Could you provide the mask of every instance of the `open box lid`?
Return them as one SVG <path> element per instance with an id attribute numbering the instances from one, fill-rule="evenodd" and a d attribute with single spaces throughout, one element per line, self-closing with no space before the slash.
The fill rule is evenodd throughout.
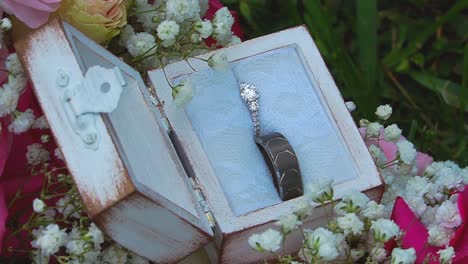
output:
<path id="1" fill-rule="evenodd" d="M 130 249 L 150 259 L 166 262 L 174 261 L 182 258 L 204 245 L 213 239 L 213 233 L 194 194 L 188 178 L 170 141 L 159 111 L 152 103 L 151 97 L 139 73 L 102 47 L 88 38 L 68 24 L 58 19 L 54 19 L 46 25 L 24 36 L 14 44 L 34 87 L 35 93 L 85 205 L 90 217 L 115 240 Z M 75 99 L 86 108 L 88 102 L 98 104 L 97 109 L 115 99 L 110 97 L 118 85 L 115 80 L 123 86 L 118 106 L 111 113 L 93 113 L 93 108 L 76 112 L 76 107 L 70 107 L 67 92 L 70 88 L 79 95 L 85 86 L 92 96 L 87 95 L 90 100 Z M 95 134 L 91 139 L 87 137 L 90 131 Z M 103 67 L 96 70 L 95 64 Z M 114 76 L 108 69 L 114 69 Z"/>

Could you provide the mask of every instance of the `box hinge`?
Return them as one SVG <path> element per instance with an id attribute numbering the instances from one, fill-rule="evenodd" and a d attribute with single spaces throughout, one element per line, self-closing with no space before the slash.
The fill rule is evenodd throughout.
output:
<path id="1" fill-rule="evenodd" d="M 189 180 L 194 191 L 196 198 L 202 209 L 204 213 L 204 214 L 208 221 L 213 231 L 214 231 L 216 223 L 215 219 L 203 194 L 196 179 L 190 176 Z"/>
<path id="2" fill-rule="evenodd" d="M 102 113 L 110 113 L 117 108 L 120 97 L 126 82 L 118 67 L 111 68 L 109 69 L 96 65 L 89 68 L 86 72 L 84 78 L 80 81 L 64 69 L 58 69 L 56 83 L 58 89 L 62 90 L 64 110 L 72 127 L 76 134 L 80 136 L 86 147 L 93 149 L 98 149 L 99 143 L 99 134 L 96 127 L 96 117 Z"/>
<path id="3" fill-rule="evenodd" d="M 161 110 L 161 106 L 160 104 L 156 98 L 151 92 L 151 89 L 148 88 L 148 90 L 150 94 L 151 102 L 154 107 L 160 111 L 161 115 L 161 122 L 162 126 L 168 135 L 172 132 L 171 126 L 169 121 L 166 116 L 165 118 L 164 112 Z"/>

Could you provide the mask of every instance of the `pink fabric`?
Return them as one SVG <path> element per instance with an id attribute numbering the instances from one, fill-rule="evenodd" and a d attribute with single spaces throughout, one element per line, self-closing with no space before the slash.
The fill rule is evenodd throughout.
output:
<path id="1" fill-rule="evenodd" d="M 47 22 L 50 13 L 54 12 L 59 8 L 61 0 L 2 0 L 0 3 L 0 9 L 15 16 L 29 27 L 32 28 L 37 28 Z"/>
<path id="2" fill-rule="evenodd" d="M 388 161 L 394 160 L 396 158 L 397 148 L 396 144 L 385 140 L 383 135 L 383 131 L 382 129 L 380 134 L 378 144 L 381 150 L 382 150 Z M 433 158 L 425 153 L 417 152 L 416 160 L 416 164 L 418 169 L 418 175 L 422 175 L 427 167 L 429 165 L 433 162 Z M 366 128 L 360 128 L 359 130 L 363 138 L 365 138 Z M 368 146 L 377 144 L 377 141 L 367 141 L 366 144 Z M 406 138 L 402 136 L 399 140 L 406 140 Z"/>
<path id="3" fill-rule="evenodd" d="M 411 247 L 415 249 L 417 254 L 417 258 L 416 263 L 423 263 L 426 257 L 430 255 L 438 259 L 437 255 L 437 251 L 442 248 L 429 246 L 427 242 L 428 236 L 428 231 L 425 226 L 421 223 L 406 203 L 401 197 L 397 197 L 392 214 L 391 219 L 405 232 L 405 236 L 403 238 L 401 247 L 406 249 Z M 431 259 L 428 264 L 435 264 L 439 261 L 434 261 L 432 257 L 427 259 Z"/>

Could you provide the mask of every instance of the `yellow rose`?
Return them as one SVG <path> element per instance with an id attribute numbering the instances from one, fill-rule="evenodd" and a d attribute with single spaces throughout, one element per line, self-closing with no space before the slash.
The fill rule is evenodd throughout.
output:
<path id="1" fill-rule="evenodd" d="M 120 28 L 127 24 L 126 4 L 126 0 L 64 0 L 59 11 L 60 16 L 65 20 L 74 26 L 89 37 L 99 43 L 107 42 L 115 36 L 119 34 Z"/>

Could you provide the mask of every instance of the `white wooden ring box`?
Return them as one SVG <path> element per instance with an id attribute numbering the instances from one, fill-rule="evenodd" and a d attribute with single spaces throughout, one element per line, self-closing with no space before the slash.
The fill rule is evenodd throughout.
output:
<path id="1" fill-rule="evenodd" d="M 89 215 L 111 238 L 131 250 L 158 263 L 175 263 L 204 246 L 213 263 L 254 263 L 264 260 L 264 255 L 250 249 L 247 240 L 251 235 L 275 227 L 273 222 L 281 216 L 292 213 L 299 198 L 240 214 L 234 212 L 205 151 L 183 108 L 175 107 L 167 79 L 174 81 L 208 67 L 205 62 L 190 59 L 191 67 L 184 61 L 169 64 L 164 71 L 159 69 L 148 72 L 154 95 L 150 94 L 139 73 L 104 48 L 90 40 L 74 28 L 58 19 L 54 19 L 46 25 L 22 37 L 15 46 L 34 86 L 36 95 L 80 193 Z M 351 186 L 366 193 L 371 199 L 379 200 L 383 191 L 383 181 L 335 84 L 306 28 L 297 27 L 222 49 L 232 63 L 274 50 L 293 46 L 301 55 L 301 60 L 325 113 L 350 157 L 357 177 L 334 184 L 337 199 Z M 302 238 L 299 233 L 291 233 L 283 253 L 292 253 L 300 248 Z M 325 222 L 324 210 L 317 210 L 305 221 L 306 226 L 315 227 Z M 123 86 L 118 106 L 114 107 L 115 99 L 107 99 L 102 93 L 114 95 L 114 87 Z M 101 102 L 106 106 L 78 106 L 87 100 Z M 201 56 L 207 59 L 215 51 Z M 86 99 L 94 96 L 100 100 Z M 84 81 L 84 74 L 91 76 Z"/>

